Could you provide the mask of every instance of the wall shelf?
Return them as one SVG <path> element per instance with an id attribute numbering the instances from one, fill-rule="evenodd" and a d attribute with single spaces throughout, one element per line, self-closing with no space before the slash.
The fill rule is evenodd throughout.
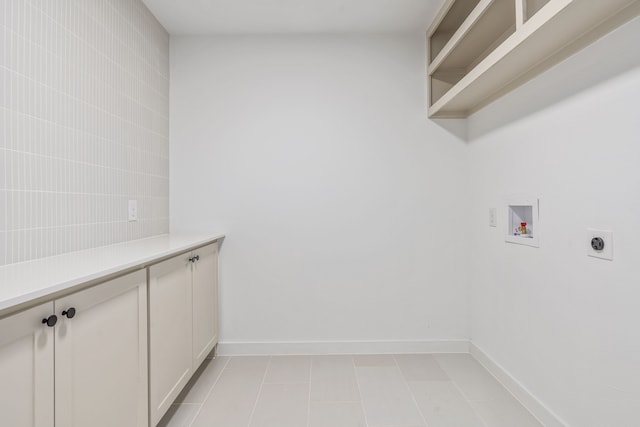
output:
<path id="1" fill-rule="evenodd" d="M 456 32 L 459 32 L 462 25 L 467 19 L 469 15 L 480 2 L 480 0 L 470 0 L 468 1 L 461 1 L 453 3 L 430 38 L 430 60 L 434 61 Z"/>
<path id="2" fill-rule="evenodd" d="M 523 11 L 524 15 L 523 20 L 525 22 L 530 18 L 536 14 L 539 10 L 547 4 L 551 0 L 525 0 L 523 6 Z"/>
<path id="3" fill-rule="evenodd" d="M 428 117 L 466 117 L 511 90 L 529 80 L 594 41 L 608 32 L 640 14 L 640 0 L 613 0 L 601 1 L 579 0 L 448 0 L 436 18 L 428 34 L 430 48 L 428 74 L 430 93 Z"/>

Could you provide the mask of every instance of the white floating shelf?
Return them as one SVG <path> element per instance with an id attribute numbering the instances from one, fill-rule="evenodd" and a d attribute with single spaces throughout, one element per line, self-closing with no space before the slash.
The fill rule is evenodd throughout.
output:
<path id="1" fill-rule="evenodd" d="M 429 46 L 434 52 L 428 68 L 428 77 L 430 89 L 428 117 L 466 117 L 509 91 L 522 84 L 586 46 L 613 29 L 632 19 L 640 14 L 640 0 L 609 0 L 603 1 L 581 0 L 448 0 L 429 31 Z M 461 6 L 465 1 L 466 7 Z"/>

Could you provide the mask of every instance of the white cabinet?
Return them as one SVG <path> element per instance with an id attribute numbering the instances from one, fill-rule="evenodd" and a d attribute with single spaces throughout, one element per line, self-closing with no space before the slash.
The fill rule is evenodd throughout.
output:
<path id="1" fill-rule="evenodd" d="M 149 315 L 150 411 L 151 425 L 156 426 L 200 364 L 216 345 L 218 337 L 217 302 L 217 242 L 149 267 Z"/>
<path id="2" fill-rule="evenodd" d="M 155 426 L 173 402 L 192 374 L 192 358 L 191 354 L 192 338 L 192 288 L 189 283 L 191 265 L 190 254 L 185 254 L 160 263 L 149 268 L 149 333 L 150 411 L 151 425 Z"/>
<path id="3" fill-rule="evenodd" d="M 0 320 L 0 404 L 2 425 L 32 427 L 109 427 L 118 426 L 147 427 L 147 319 L 146 276 L 143 270 L 98 285 Z M 45 319 L 51 319 L 48 326 Z"/>
<path id="4" fill-rule="evenodd" d="M 447 0 L 428 33 L 429 51 L 428 81 L 430 88 L 429 117 L 466 117 L 496 99 L 574 53 L 604 34 L 638 15 L 640 8 L 640 2 L 636 0 Z"/>
<path id="5" fill-rule="evenodd" d="M 42 319 L 46 319 L 54 313 L 53 301 L 0 320 L 0 391 L 0 419 L 2 425 L 28 427 L 54 427 L 54 328 L 42 323 Z"/>
<path id="6" fill-rule="evenodd" d="M 193 277 L 192 281 L 193 285 L 192 299 L 193 303 L 193 363 L 196 368 L 201 364 L 217 343 L 218 339 L 218 298 L 217 273 L 218 267 L 217 244 L 212 244 L 195 251 L 194 256 L 199 257 L 192 266 Z"/>
<path id="7" fill-rule="evenodd" d="M 54 301 L 59 321 L 55 328 L 55 408 L 55 426 L 60 427 L 108 427 L 119 426 L 148 427 L 147 358 L 147 312 L 146 275 L 144 271 L 139 271 Z"/>

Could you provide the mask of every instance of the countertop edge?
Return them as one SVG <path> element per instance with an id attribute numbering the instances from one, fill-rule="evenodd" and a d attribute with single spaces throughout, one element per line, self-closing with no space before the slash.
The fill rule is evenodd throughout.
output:
<path id="1" fill-rule="evenodd" d="M 132 258 L 126 262 L 105 263 L 102 268 L 98 268 L 88 273 L 83 273 L 76 275 L 72 272 L 65 278 L 39 288 L 12 295 L 5 295 L 0 290 L 0 318 L 10 315 L 95 285 L 132 272 L 137 271 L 172 257 L 223 239 L 225 234 L 166 234 L 157 236 L 106 246 L 44 258 L 17 264 L 0 267 L 0 279 L 7 273 L 19 275 L 21 270 L 28 271 L 40 267 L 45 273 L 47 265 L 59 260 L 63 263 L 73 257 L 96 256 L 103 252 L 115 249 L 125 249 L 140 245 L 151 244 L 162 239 L 166 240 L 167 247 L 160 250 L 150 250 L 142 256 Z M 171 240 L 179 242 L 171 246 Z"/>

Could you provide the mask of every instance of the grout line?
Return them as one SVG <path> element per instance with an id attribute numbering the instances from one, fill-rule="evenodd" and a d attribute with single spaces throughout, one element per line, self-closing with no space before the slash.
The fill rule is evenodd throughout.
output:
<path id="1" fill-rule="evenodd" d="M 413 402 L 420 415 L 425 427 L 426 426 L 429 426 L 426 417 L 423 413 L 411 388 L 408 381 L 405 377 L 400 367 L 396 358 L 396 355 L 392 355 L 394 361 L 401 378 L 405 384 Z"/>
<path id="2" fill-rule="evenodd" d="M 169 179 L 168 176 L 144 172 L 137 168 L 119 167 L 96 162 L 79 160 L 68 157 L 45 154 L 40 153 L 36 151 L 30 151 L 13 148 L 0 148 L 7 153 L 24 157 L 24 161 L 42 160 L 46 160 L 69 163 L 67 166 L 88 166 L 95 168 L 94 173 L 98 170 L 108 172 L 123 172 L 138 175 Z M 169 158 L 154 154 L 141 148 L 129 146 L 115 143 L 111 140 L 103 140 L 104 143 L 111 144 L 113 149 L 131 149 L 131 151 L 138 151 L 141 156 L 143 155 L 151 159 L 154 157 L 158 160 L 169 160 Z M 6 191 L 25 191 L 62 192 L 64 191 L 28 189 L 14 188 L 6 187 Z M 85 194 L 114 194 L 112 193 L 100 193 L 93 192 Z M 71 192 L 74 194 L 84 192 Z"/>
<path id="3" fill-rule="evenodd" d="M 139 122 L 133 121 L 129 118 L 118 115 L 118 112 L 112 112 L 104 108 L 104 104 L 93 103 L 86 97 L 79 97 L 75 94 L 50 85 L 43 81 L 23 73 L 19 70 L 2 65 L 0 65 L 1 68 L 17 76 L 28 80 L 36 85 L 38 89 L 46 88 L 51 90 L 59 99 L 67 98 L 67 101 L 72 100 L 89 107 L 93 108 L 97 111 L 104 114 L 140 129 L 147 129 L 152 133 L 159 135 L 164 135 L 141 125 Z M 118 96 L 121 96 L 142 108 L 150 111 L 165 120 L 170 120 L 170 117 L 164 117 L 161 110 L 154 107 L 149 107 L 141 101 L 130 98 L 118 87 L 114 87 L 108 83 L 105 83 L 106 88 L 114 90 Z M 35 117 L 52 124 L 57 124 L 56 120 L 51 120 L 34 116 L 14 108 L 4 108 L 27 116 Z M 100 79 L 96 78 L 96 83 L 101 83 Z M 71 65 L 79 66 L 82 64 L 68 64 Z"/>
<path id="4" fill-rule="evenodd" d="M 310 425 L 311 405 L 311 388 L 312 384 L 313 360 L 313 356 L 309 356 L 310 363 L 309 364 L 309 375 L 308 386 L 309 384 L 308 395 L 307 416 L 307 427 L 311 426 Z"/>
<path id="5" fill-rule="evenodd" d="M 434 359 L 440 368 L 446 373 L 449 378 L 451 382 L 461 395 L 466 402 L 470 408 L 472 412 L 476 417 L 485 427 L 489 427 L 488 423 L 485 420 L 481 415 L 476 409 L 467 395 L 463 390 L 459 384 L 452 378 L 444 367 L 438 362 L 437 358 L 434 357 Z"/>
<path id="6" fill-rule="evenodd" d="M 495 379 L 498 383 L 507 393 L 510 396 L 518 403 L 540 424 L 544 427 L 544 424 L 532 410 L 520 400 L 520 399 L 497 375 L 478 358 L 474 354 L 470 352 L 471 358 L 477 362 L 489 375 Z M 500 367 L 494 362 L 494 366 L 499 370 L 504 371 L 508 380 L 509 374 Z M 474 345 L 483 355 L 484 352 Z M 492 360 L 490 359 L 487 361 L 492 362 Z M 485 353 L 485 357 L 489 358 L 488 357 Z"/>
<path id="7" fill-rule="evenodd" d="M 213 383 L 211 387 L 204 398 L 202 404 L 201 402 L 200 407 L 196 413 L 187 427 L 190 427 L 197 418 L 201 412 L 204 405 L 206 403 L 212 392 L 228 365 L 231 360 L 231 357 L 228 357 L 223 367 Z M 212 363 L 214 362 L 216 358 L 213 358 Z"/>
<path id="8" fill-rule="evenodd" d="M 366 414 L 362 397 L 361 388 L 360 382 L 359 382 L 357 370 L 355 362 L 355 356 L 351 355 L 354 372 L 354 375 L 358 391 L 358 393 L 360 397 L 360 404 L 362 411 L 363 416 L 365 423 L 365 427 L 369 427 L 369 423 L 367 418 L 367 414 Z"/>
<path id="9" fill-rule="evenodd" d="M 119 68 L 119 71 L 123 72 L 134 79 L 136 83 L 144 85 L 161 96 L 164 100 L 168 100 L 168 96 L 159 91 L 142 78 L 140 78 L 127 66 L 132 64 L 120 64 L 115 57 L 110 55 L 105 51 L 101 51 L 100 48 L 105 46 L 94 46 L 81 34 L 76 33 L 40 8 L 35 8 L 41 11 L 43 16 L 48 18 L 47 24 L 53 24 L 52 30 L 57 31 L 70 36 L 76 41 L 78 49 L 84 47 L 90 49 L 97 55 L 98 59 L 104 60 Z M 86 13 L 87 17 L 95 22 L 102 27 L 113 36 L 114 40 L 118 41 L 133 54 L 136 59 L 140 59 L 150 70 L 160 76 L 164 83 L 170 79 L 170 75 L 166 77 L 162 72 L 162 68 L 153 63 L 153 57 L 150 63 L 144 55 L 129 48 L 129 41 L 120 40 L 118 35 L 109 30 L 103 23 Z M 28 44 L 36 47 L 58 59 L 63 61 L 71 65 L 80 65 L 68 58 L 63 54 L 56 52 L 41 44 L 28 34 L 22 34 L 12 27 L 2 26 L 8 31 Z M 170 59 L 164 57 L 162 47 L 157 50 L 163 59 Z M 149 39 L 148 41 L 153 44 L 155 40 Z M 145 39 L 144 34 L 141 38 Z"/>
<path id="10" fill-rule="evenodd" d="M 471 400 L 457 381 L 449 375 L 449 373 L 438 360 L 434 358 L 436 364 L 449 376 L 449 381 L 459 393 L 470 408 L 476 419 L 485 427 L 490 427 L 487 420 L 485 420 L 472 404 L 476 401 Z M 179 405 L 198 405 L 198 409 L 187 427 L 191 427 L 198 417 L 220 379 L 234 356 L 228 356 L 223 366 L 207 393 L 202 403 L 179 403 Z M 359 401 L 322 401 L 325 403 L 360 403 L 362 413 L 366 427 L 370 427 L 365 410 L 362 397 L 361 385 L 359 380 L 357 367 L 354 355 L 348 355 L 351 359 L 355 379 L 358 391 Z M 393 367 L 398 371 L 406 388 L 408 389 L 415 406 L 418 410 L 424 426 L 430 425 L 425 415 L 418 404 L 416 397 L 411 388 L 409 380 L 405 377 L 400 368 L 396 355 L 391 355 L 393 359 L 394 363 Z M 253 422 L 269 369 L 273 361 L 273 356 L 268 356 L 269 360 L 265 369 L 251 414 L 248 423 L 248 427 L 250 427 Z M 314 355 L 310 355 L 308 400 L 307 403 L 307 418 L 306 427 L 309 427 L 311 422 L 311 392 Z M 481 369 L 488 371 L 481 363 L 480 365 Z M 505 386 L 499 383 L 502 388 Z"/>
<path id="11" fill-rule="evenodd" d="M 477 418 L 485 427 L 489 427 L 486 420 L 483 418 L 481 414 L 477 411 L 475 407 L 475 406 L 471 403 L 475 401 L 470 400 L 461 387 L 452 379 L 451 380 L 452 384 L 454 385 L 468 405 L 473 413 Z"/>
<path id="12" fill-rule="evenodd" d="M 272 358 L 272 356 L 269 356 L 269 361 L 266 367 L 258 392 L 254 406 L 251 412 L 249 420 L 248 427 L 250 427 L 254 417 L 256 409 L 262 393 L 262 391 L 268 371 L 271 364 Z"/>

